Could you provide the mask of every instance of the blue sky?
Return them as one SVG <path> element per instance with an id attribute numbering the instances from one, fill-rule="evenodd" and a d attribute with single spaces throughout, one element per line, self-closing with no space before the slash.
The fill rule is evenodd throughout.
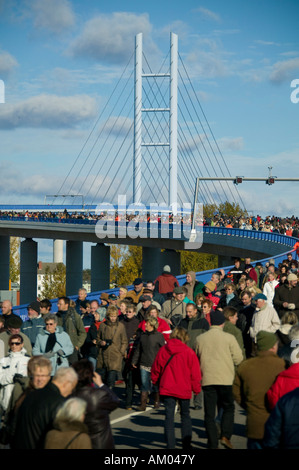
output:
<path id="1" fill-rule="evenodd" d="M 168 52 L 170 31 L 176 33 L 179 39 L 179 52 L 231 175 L 249 177 L 267 177 L 269 166 L 273 167 L 272 174 L 278 178 L 299 177 L 298 140 L 299 104 L 291 101 L 291 81 L 299 78 L 299 43 L 298 30 L 299 2 L 295 0 L 221 0 L 172 2 L 168 1 L 113 1 L 23 0 L 0 0 L 0 78 L 5 82 L 5 103 L 0 103 L 0 164 L 1 172 L 0 193 L 2 203 L 43 203 L 45 195 L 57 194 L 89 135 L 110 94 L 133 54 L 135 35 L 142 31 L 145 56 L 154 68 L 159 68 Z M 236 188 L 247 209 L 260 214 L 297 215 L 298 183 L 276 182 L 272 187 L 262 183 L 245 182 Z M 100 170 L 94 170 L 99 188 L 118 187 L 120 183 L 116 173 L 103 176 L 108 159 L 100 164 Z M 94 174 L 79 187 L 88 194 Z"/>

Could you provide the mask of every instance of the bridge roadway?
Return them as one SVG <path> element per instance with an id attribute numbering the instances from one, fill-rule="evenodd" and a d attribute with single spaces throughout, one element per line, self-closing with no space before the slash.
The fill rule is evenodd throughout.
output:
<path id="1" fill-rule="evenodd" d="M 163 403 L 158 410 L 153 409 L 153 405 L 149 404 L 145 412 L 136 411 L 136 407 L 139 403 L 139 391 L 136 389 L 134 396 L 133 411 L 126 410 L 123 405 L 125 396 L 125 390 L 124 385 L 117 385 L 115 388 L 116 393 L 122 400 L 122 405 L 110 414 L 110 420 L 116 449 L 128 451 L 138 449 L 159 451 L 159 453 L 166 449 L 164 437 L 164 408 Z M 190 411 L 192 420 L 193 434 L 192 445 L 195 451 L 203 450 L 207 450 L 207 440 L 204 425 L 204 416 L 203 409 L 195 410 L 191 401 Z M 245 426 L 246 416 L 244 411 L 235 403 L 235 420 L 234 433 L 231 439 L 234 449 L 246 449 L 247 439 L 245 433 Z M 180 430 L 180 415 L 178 411 L 175 417 L 175 430 L 177 441 L 177 446 L 176 450 L 182 450 Z M 222 445 L 219 445 L 219 449 L 224 449 Z"/>
<path id="2" fill-rule="evenodd" d="M 103 243 L 140 246 L 144 247 L 177 250 L 192 250 L 192 243 L 189 243 L 190 231 L 187 226 L 183 229 L 170 225 L 166 227 L 161 224 L 141 224 L 137 226 L 137 230 L 128 230 L 128 224 L 111 224 L 105 233 L 102 229 L 101 234 L 106 234 L 106 238 L 99 238 L 99 233 L 96 229 L 96 221 L 92 220 L 60 219 L 48 219 L 44 221 L 22 220 L 18 218 L 12 219 L 0 218 L 0 236 L 14 236 L 24 238 L 56 239 L 96 243 Z M 249 256 L 254 259 L 264 258 L 281 254 L 294 246 L 296 239 L 280 234 L 247 230 L 205 226 L 197 228 L 197 238 L 198 242 L 196 251 L 230 257 L 238 256 L 242 257 Z"/>
<path id="3" fill-rule="evenodd" d="M 109 223 L 102 220 L 42 218 L 34 220 L 23 217 L 0 217 L 0 289 L 7 290 L 9 285 L 9 237 L 15 237 L 26 238 L 21 244 L 20 275 L 20 304 L 28 304 L 37 294 L 37 279 L 36 270 L 38 251 L 38 243 L 32 239 L 41 239 L 66 240 L 66 292 L 68 296 L 76 295 L 82 284 L 83 258 L 83 242 L 96 243 L 91 248 L 91 292 L 110 289 L 110 244 L 142 246 L 142 275 L 144 279 L 155 279 L 161 272 L 164 265 L 169 265 L 173 274 L 180 275 L 181 264 L 180 259 L 180 251 L 187 250 L 214 254 L 218 255 L 218 266 L 223 268 L 232 265 L 234 256 L 247 257 L 258 260 L 281 255 L 292 249 L 297 239 L 281 234 L 239 229 L 201 226 L 196 227 L 196 242 L 190 242 L 191 226 L 185 222 L 181 224 L 134 222 L 117 222 L 113 219 Z"/>

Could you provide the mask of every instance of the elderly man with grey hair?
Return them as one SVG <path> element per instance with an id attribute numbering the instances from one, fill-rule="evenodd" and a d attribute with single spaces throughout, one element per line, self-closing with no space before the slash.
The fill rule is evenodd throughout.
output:
<path id="1" fill-rule="evenodd" d="M 299 321 L 299 291 L 298 276 L 294 273 L 290 273 L 287 278 L 287 282 L 283 284 L 275 289 L 275 294 L 273 300 L 273 304 L 278 313 L 280 319 L 286 312 L 290 311 L 295 312 L 297 316 Z"/>
<path id="2" fill-rule="evenodd" d="M 53 423 L 58 409 L 72 393 L 76 386 L 78 381 L 78 375 L 72 367 L 59 368 L 52 380 L 43 389 L 34 390 L 26 396 L 18 411 L 15 436 L 11 446 L 14 449 L 43 449 L 46 435 L 49 430 L 53 428 Z"/>

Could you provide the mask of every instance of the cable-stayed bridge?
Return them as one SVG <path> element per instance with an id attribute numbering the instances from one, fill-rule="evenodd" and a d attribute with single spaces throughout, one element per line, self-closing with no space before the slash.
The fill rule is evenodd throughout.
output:
<path id="1" fill-rule="evenodd" d="M 171 33 L 169 53 L 155 72 L 142 51 L 142 33 L 136 36 L 135 50 L 90 132 L 55 194 L 45 196 L 45 205 L 33 207 L 31 211 L 60 214 L 56 217 L 29 217 L 23 214 L 31 208 L 1 207 L 2 211 L 21 211 L 21 217 L 1 217 L 0 225 L 0 289 L 6 290 L 9 282 L 9 236 L 18 236 L 25 239 L 21 244 L 21 303 L 31 302 L 36 296 L 36 274 L 38 243 L 32 239 L 47 238 L 66 243 L 67 295 L 75 295 L 82 284 L 83 252 L 83 243 L 88 241 L 97 244 L 91 248 L 92 291 L 109 288 L 110 243 L 140 245 L 143 250 L 143 277 L 150 280 L 160 273 L 164 264 L 169 264 L 174 274 L 180 274 L 180 263 L 179 250 L 190 249 L 219 254 L 220 265 L 230 265 L 232 256 L 250 254 L 253 258 L 277 255 L 290 249 L 295 242 L 288 237 L 280 237 L 256 234 L 250 231 L 220 230 L 211 231 L 202 227 L 200 204 L 236 203 L 246 210 L 235 180 L 231 174 L 199 100 L 198 95 L 178 50 L 178 37 Z M 61 216 L 62 212 L 93 214 L 105 213 L 106 206 L 114 213 L 112 219 L 107 220 L 105 237 L 99 236 L 99 219 L 68 219 Z M 164 230 L 170 216 L 177 217 L 184 208 L 184 223 L 171 221 L 168 230 Z M 153 217 L 160 216 L 160 220 L 140 220 L 140 207 L 147 216 L 149 210 Z M 128 207 L 136 213 L 136 220 L 121 218 L 123 212 L 127 215 Z"/>

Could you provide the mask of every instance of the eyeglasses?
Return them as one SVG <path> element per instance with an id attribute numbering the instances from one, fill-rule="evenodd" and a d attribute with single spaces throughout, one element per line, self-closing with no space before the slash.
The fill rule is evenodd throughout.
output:
<path id="1" fill-rule="evenodd" d="M 46 326 L 51 326 L 55 325 L 55 323 L 46 323 Z"/>
<path id="2" fill-rule="evenodd" d="M 12 342 L 11 341 L 10 346 L 16 345 L 20 345 L 23 343 L 19 342 Z"/>

